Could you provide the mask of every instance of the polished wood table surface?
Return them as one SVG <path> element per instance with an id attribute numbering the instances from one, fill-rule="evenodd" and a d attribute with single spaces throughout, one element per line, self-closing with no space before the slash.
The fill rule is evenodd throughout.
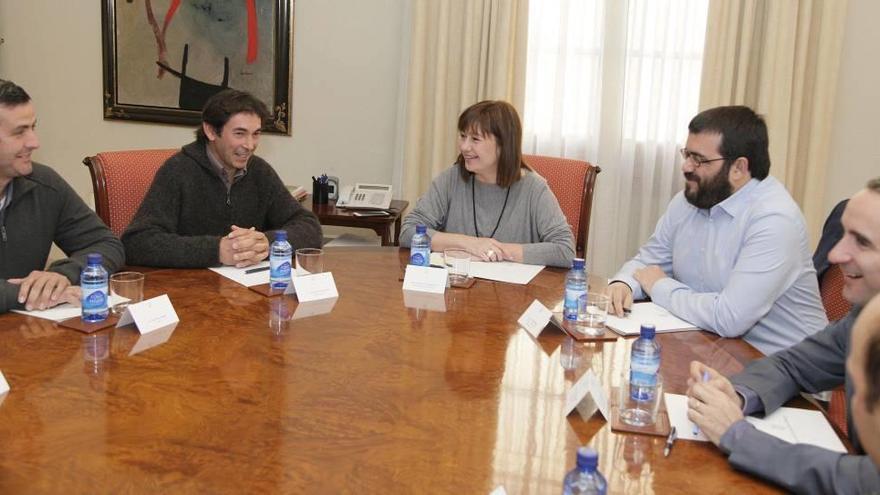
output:
<path id="1" fill-rule="evenodd" d="M 392 200 L 390 207 L 386 211 L 390 214 L 386 216 L 356 216 L 355 214 L 358 210 L 336 208 L 336 201 L 330 201 L 325 204 L 308 203 L 322 225 L 362 228 L 374 230 L 381 238 L 381 246 L 399 246 L 398 238 L 400 234 L 402 217 L 410 202 L 403 200 Z M 392 225 L 394 229 L 392 234 Z"/>
<path id="2" fill-rule="evenodd" d="M 478 281 L 469 289 L 451 289 L 438 298 L 421 301 L 404 298 L 399 277 L 408 252 L 391 248 L 326 249 L 325 269 L 332 272 L 341 295 L 329 312 L 301 318 L 330 308 L 298 304 L 289 296 L 268 299 L 208 270 L 158 270 L 146 274 L 146 297 L 168 293 L 181 319 L 174 331 L 152 342 L 129 327 L 87 335 L 57 327 L 50 322 L 14 314 L 0 315 L 0 368 L 12 387 L 0 408 L 0 493 L 433 493 L 486 494 L 500 484 L 510 493 L 560 493 L 563 475 L 574 466 L 576 447 L 587 443 L 600 451 L 600 468 L 610 483 L 609 493 L 769 493 L 777 490 L 732 469 L 712 444 L 679 441 L 668 459 L 662 456 L 663 438 L 614 433 L 598 413 L 586 421 L 576 413 L 563 417 L 565 391 L 589 368 L 608 384 L 621 369 L 628 341 L 576 344 L 550 326 L 534 341 L 515 321 L 535 297 L 551 308 L 561 301 L 564 271 L 545 269 L 527 286 Z M 662 373 L 667 391 L 684 393 L 688 361 L 701 358 L 730 374 L 759 354 L 747 344 L 702 332 L 659 335 L 663 351 Z M 563 370 L 561 359 L 577 359 L 576 370 Z"/>

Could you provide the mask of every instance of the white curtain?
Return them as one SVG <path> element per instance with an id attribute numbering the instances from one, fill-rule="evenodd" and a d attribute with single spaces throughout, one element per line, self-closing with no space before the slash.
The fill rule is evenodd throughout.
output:
<path id="1" fill-rule="evenodd" d="M 525 67 L 528 0 L 416 0 L 410 7 L 410 36 L 404 109 L 397 109 L 402 124 L 398 129 L 398 139 L 403 148 L 403 160 L 395 168 L 395 187 L 402 197 L 412 203 L 428 189 L 433 178 L 452 163 L 457 155 L 457 119 L 463 109 L 481 100 L 490 99 L 504 99 L 521 109 Z"/>
<path id="2" fill-rule="evenodd" d="M 826 215 L 824 193 L 835 100 L 837 93 L 837 75 L 845 28 L 846 0 L 712 0 L 710 4 L 706 45 L 706 63 L 703 70 L 700 106 L 706 108 L 720 105 L 743 104 L 750 106 L 766 117 L 770 141 L 771 174 L 781 180 L 801 207 L 814 240 L 818 240 Z"/>
<path id="3" fill-rule="evenodd" d="M 597 182 L 587 253 L 588 266 L 593 273 L 610 276 L 647 239 L 670 199 L 683 185 L 677 151 L 687 138 L 687 124 L 698 108 L 708 0 L 549 0 L 530 3 L 524 127 L 524 152 L 586 160 L 603 168 Z"/>

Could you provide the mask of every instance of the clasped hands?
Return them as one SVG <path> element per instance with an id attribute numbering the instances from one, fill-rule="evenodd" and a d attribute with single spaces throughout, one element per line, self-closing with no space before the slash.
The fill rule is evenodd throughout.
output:
<path id="1" fill-rule="evenodd" d="M 80 305 L 82 293 L 80 287 L 72 285 L 64 275 L 54 272 L 34 270 L 24 278 L 7 279 L 7 282 L 14 285 L 20 285 L 19 293 L 17 299 L 20 304 L 24 304 L 26 310 L 44 310 L 65 303 Z"/>
<path id="2" fill-rule="evenodd" d="M 465 249 L 476 259 L 489 262 L 500 261 L 509 261 L 522 262 L 523 256 L 522 249 L 522 245 L 511 243 L 503 243 L 498 241 L 493 238 L 481 238 L 471 238 L 466 244 Z"/>
<path id="3" fill-rule="evenodd" d="M 715 370 L 698 361 L 692 361 L 690 365 L 687 394 L 688 398 L 688 418 L 696 424 L 711 442 L 718 446 L 722 437 L 732 425 L 744 417 L 742 412 L 743 406 L 741 397 L 735 390 L 731 382 Z M 703 381 L 704 373 L 708 380 Z"/>
<path id="4" fill-rule="evenodd" d="M 258 263 L 265 259 L 268 255 L 269 243 L 268 239 L 264 233 L 257 231 L 253 228 L 244 228 L 233 225 L 229 234 L 221 238 L 219 248 L 219 260 L 224 265 L 233 265 L 238 268 L 250 266 Z"/>

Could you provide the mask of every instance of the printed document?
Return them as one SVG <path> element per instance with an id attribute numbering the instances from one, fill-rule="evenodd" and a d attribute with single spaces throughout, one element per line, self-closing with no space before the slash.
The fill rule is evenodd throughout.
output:
<path id="1" fill-rule="evenodd" d="M 769 415 L 762 418 L 748 416 L 746 420 L 752 424 L 759 430 L 790 443 L 808 444 L 845 454 L 847 451 L 834 430 L 820 411 L 787 407 L 781 407 Z"/>
<path id="2" fill-rule="evenodd" d="M 639 335 L 641 324 L 652 324 L 656 326 L 656 333 L 698 330 L 696 326 L 673 315 L 665 309 L 651 302 L 633 303 L 630 315 L 621 318 L 608 314 L 605 325 L 621 335 Z"/>
<path id="3" fill-rule="evenodd" d="M 247 287 L 270 283 L 269 268 L 269 261 L 264 262 L 243 268 L 237 268 L 233 266 L 211 267 L 210 270 L 238 283 Z"/>

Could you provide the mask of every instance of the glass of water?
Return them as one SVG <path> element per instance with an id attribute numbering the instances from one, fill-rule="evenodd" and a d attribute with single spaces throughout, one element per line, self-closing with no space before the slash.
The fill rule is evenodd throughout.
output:
<path id="1" fill-rule="evenodd" d="M 582 333 L 592 336 L 600 336 L 604 334 L 605 330 L 605 326 L 610 300 L 608 296 L 603 294 L 590 292 L 580 296 L 578 300 L 577 327 Z"/>
<path id="2" fill-rule="evenodd" d="M 656 421 L 660 406 L 664 399 L 662 378 L 658 373 L 655 384 L 648 385 L 632 384 L 628 372 L 623 372 L 618 390 L 618 408 L 620 420 L 628 425 L 640 427 L 653 425 Z"/>

